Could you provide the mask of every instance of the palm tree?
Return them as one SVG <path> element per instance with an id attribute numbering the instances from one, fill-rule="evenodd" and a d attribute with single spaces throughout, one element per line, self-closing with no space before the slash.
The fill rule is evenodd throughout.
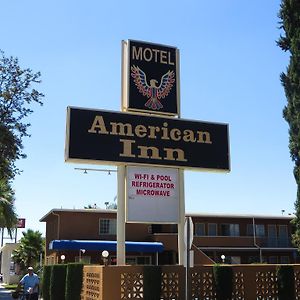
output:
<path id="1" fill-rule="evenodd" d="M 15 196 L 14 198 L 14 193 L 10 185 L 7 181 L 6 179 L 1 178 L 0 181 L 0 228 L 5 229 L 3 228 L 7 228 L 8 232 L 11 237 L 17 223 L 17 216 L 15 210 L 14 204 Z"/>
<path id="2" fill-rule="evenodd" d="M 35 268 L 38 266 L 41 253 L 45 252 L 44 251 L 44 246 L 45 242 L 41 232 L 32 230 L 33 229 L 28 229 L 27 232 L 22 232 L 23 236 L 20 240 L 20 244 L 17 249 L 13 250 L 13 261 L 19 264 L 21 270 L 25 270 L 29 265 Z"/>

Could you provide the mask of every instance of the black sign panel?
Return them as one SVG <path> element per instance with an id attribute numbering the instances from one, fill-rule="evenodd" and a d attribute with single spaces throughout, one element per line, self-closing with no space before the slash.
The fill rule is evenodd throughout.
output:
<path id="1" fill-rule="evenodd" d="M 229 160 L 228 125 L 159 117 L 139 115 L 99 110 L 93 110 L 74 108 L 68 108 L 66 150 L 66 161 L 70 161 L 86 163 L 111 164 L 117 165 L 124 163 L 155 165 L 217 170 L 222 171 L 230 171 Z"/>
<path id="2" fill-rule="evenodd" d="M 128 62 L 127 82 L 129 83 L 128 90 L 128 110 L 136 110 L 162 114 L 177 115 L 178 113 L 178 83 L 177 76 L 178 76 L 176 48 L 167 46 L 136 41 L 128 40 Z"/>

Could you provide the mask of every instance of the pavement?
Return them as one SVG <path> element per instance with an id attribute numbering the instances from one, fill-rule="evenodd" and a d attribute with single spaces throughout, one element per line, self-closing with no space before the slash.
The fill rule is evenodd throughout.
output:
<path id="1" fill-rule="evenodd" d="M 14 300 L 11 295 L 12 290 L 9 290 L 5 289 L 3 284 L 1 282 L 0 285 L 0 300 Z M 44 300 L 41 298 L 39 298 L 39 300 Z"/>
<path id="2" fill-rule="evenodd" d="M 11 290 L 6 290 L 3 285 L 4 284 L 0 284 L 0 300 L 11 300 L 13 299 L 11 295 Z"/>

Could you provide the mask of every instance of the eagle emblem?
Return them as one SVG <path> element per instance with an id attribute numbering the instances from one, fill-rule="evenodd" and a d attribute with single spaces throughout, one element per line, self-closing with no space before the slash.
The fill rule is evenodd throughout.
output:
<path id="1" fill-rule="evenodd" d="M 141 70 L 138 66 L 133 65 L 131 68 L 131 75 L 134 80 L 134 82 L 140 93 L 144 96 L 148 97 L 147 101 L 144 106 L 153 110 L 160 110 L 163 106 L 160 100 L 165 98 L 170 92 L 172 88 L 175 81 L 175 76 L 174 71 L 170 71 L 170 70 L 161 77 L 160 85 L 157 87 L 158 81 L 154 79 L 149 80 L 150 85 L 148 84 L 145 72 Z"/>

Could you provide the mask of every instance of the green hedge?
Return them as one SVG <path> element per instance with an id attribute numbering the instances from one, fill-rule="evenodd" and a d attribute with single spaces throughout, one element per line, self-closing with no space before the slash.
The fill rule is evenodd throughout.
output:
<path id="1" fill-rule="evenodd" d="M 160 300 L 161 290 L 161 268 L 158 266 L 145 266 L 143 271 L 143 279 L 144 285 L 143 283 L 144 300 Z"/>
<path id="2" fill-rule="evenodd" d="M 216 289 L 217 299 L 218 300 L 231 300 L 233 288 L 233 271 L 231 267 L 229 266 L 218 265 L 214 265 L 213 267 L 214 281 Z"/>
<path id="3" fill-rule="evenodd" d="M 50 281 L 50 300 L 65 300 L 65 292 L 66 272 L 66 268 L 67 266 L 63 264 L 59 264 L 61 265 L 53 265 L 52 268 L 51 276 Z"/>
<path id="4" fill-rule="evenodd" d="M 296 299 L 295 294 L 295 282 L 294 271 L 293 266 L 282 265 L 278 265 L 276 273 L 277 273 L 278 285 L 278 294 L 279 300 L 291 300 Z"/>
<path id="5" fill-rule="evenodd" d="M 50 300 L 50 282 L 52 270 L 52 266 L 48 265 L 43 267 L 43 275 L 42 290 L 43 300 Z"/>
<path id="6" fill-rule="evenodd" d="M 80 296 L 81 292 L 83 275 L 83 264 L 79 263 L 76 263 L 72 264 L 68 264 L 67 266 L 66 279 L 65 296 L 65 300 L 80 300 Z"/>

